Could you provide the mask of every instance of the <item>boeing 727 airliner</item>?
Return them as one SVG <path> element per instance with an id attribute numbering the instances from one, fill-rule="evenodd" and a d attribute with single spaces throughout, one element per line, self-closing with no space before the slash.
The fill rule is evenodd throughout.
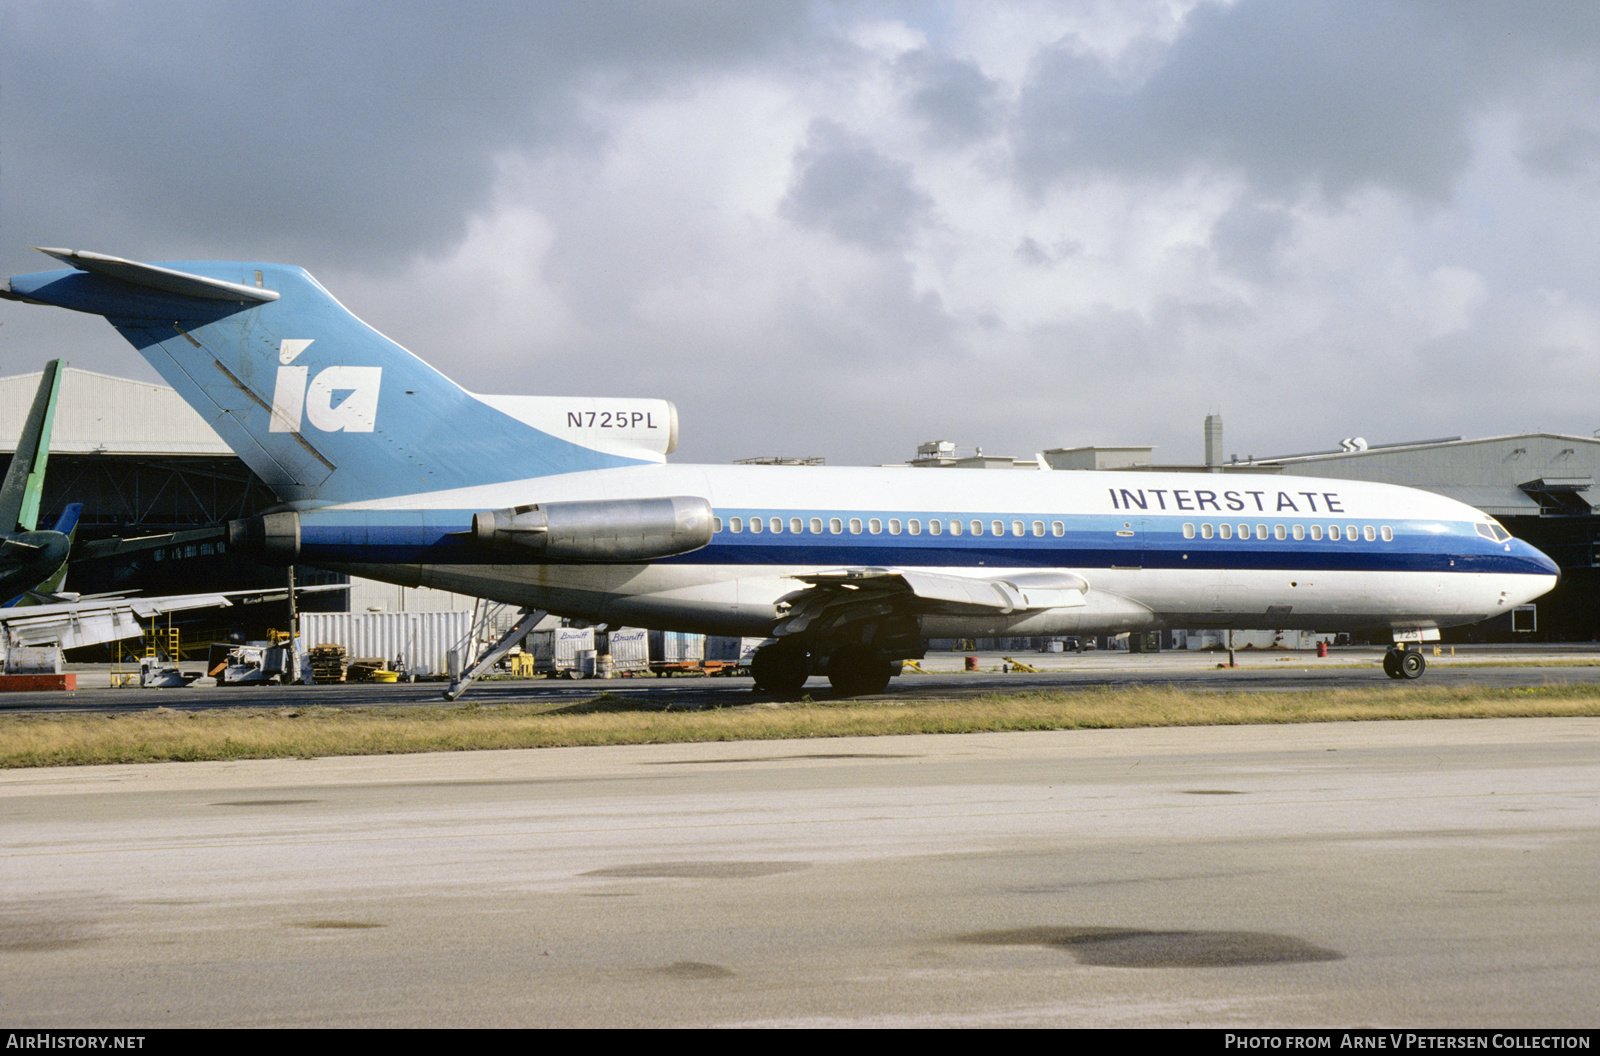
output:
<path id="1" fill-rule="evenodd" d="M 1171 627 L 1377 632 L 1400 643 L 1437 639 L 1440 628 L 1479 622 L 1546 593 L 1557 583 L 1557 565 L 1476 509 L 1431 493 L 1381 484 L 1311 478 L 1100 472 L 932 472 L 904 469 L 667 465 L 678 432 L 675 408 L 663 400 L 472 395 L 354 317 L 301 268 L 258 263 L 142 263 L 89 253 L 50 249 L 69 269 L 12 277 L 0 296 L 104 315 L 283 500 L 273 512 L 229 526 L 233 541 L 270 557 L 397 583 L 438 587 L 597 623 L 770 638 L 752 660 L 757 685 L 775 694 L 794 694 L 813 671 L 824 670 L 839 693 L 881 692 L 901 659 L 921 656 L 926 638 L 1101 634 Z M 1420 651 L 1394 647 L 1384 660 L 1391 677 L 1418 677 L 1425 665 Z"/>

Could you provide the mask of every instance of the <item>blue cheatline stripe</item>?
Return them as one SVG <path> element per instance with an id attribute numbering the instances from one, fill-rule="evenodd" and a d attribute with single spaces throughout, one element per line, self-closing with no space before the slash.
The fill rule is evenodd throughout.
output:
<path id="1" fill-rule="evenodd" d="M 1056 517 L 1071 527 L 1063 536 L 856 534 L 733 533 L 727 529 L 730 517 L 751 515 L 723 513 L 724 528 L 706 548 L 657 562 L 681 566 L 712 565 L 762 567 L 781 565 L 818 567 L 908 565 L 980 571 L 985 568 L 1131 568 L 1208 571 L 1224 570 L 1555 574 L 1554 566 L 1532 555 L 1526 547 L 1495 543 L 1478 536 L 1469 524 L 1454 524 L 1444 533 L 1438 521 L 1393 524 L 1394 541 L 1226 540 L 1185 539 L 1177 531 L 1148 532 L 1126 539 L 1115 537 L 1115 518 Z M 483 548 L 470 539 L 471 510 L 310 512 L 302 517 L 302 560 L 359 563 L 486 564 L 518 563 L 516 552 Z M 863 514 L 763 511 L 761 516 L 813 516 L 869 519 Z M 1030 526 L 1038 517 L 996 515 L 981 520 L 1022 520 Z M 1340 523 L 1361 526 L 1380 524 L 1351 518 Z M 1098 531 L 1080 528 L 1083 521 L 1102 524 Z M 527 564 L 547 563 L 530 553 Z"/>

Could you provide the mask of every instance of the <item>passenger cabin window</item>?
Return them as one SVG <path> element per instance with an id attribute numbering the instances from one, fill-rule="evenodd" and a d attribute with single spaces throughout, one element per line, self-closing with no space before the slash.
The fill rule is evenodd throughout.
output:
<path id="1" fill-rule="evenodd" d="M 962 533 L 962 523 L 958 520 L 952 520 L 948 523 L 951 536 L 960 536 Z"/>
<path id="2" fill-rule="evenodd" d="M 979 536 L 983 535 L 983 523 L 979 520 L 972 520 L 970 523 L 971 534 L 975 536 Z"/>
<path id="3" fill-rule="evenodd" d="M 930 519 L 928 526 L 929 534 L 937 536 L 941 534 L 943 529 L 943 522 L 937 519 Z"/>
<path id="4" fill-rule="evenodd" d="M 993 520 L 990 524 L 990 528 L 991 534 L 1002 537 L 1005 533 L 1004 523 L 999 520 Z"/>
<path id="5" fill-rule="evenodd" d="M 730 523 L 731 531 L 735 533 L 741 533 L 743 529 L 743 517 L 732 517 Z"/>
<path id="6" fill-rule="evenodd" d="M 769 529 L 771 532 L 781 534 L 783 527 L 783 522 L 782 518 L 776 517 L 772 517 L 769 521 Z"/>
<path id="7" fill-rule="evenodd" d="M 719 533 L 723 531 L 723 519 L 719 516 L 713 516 L 713 529 L 714 533 Z"/>
<path id="8" fill-rule="evenodd" d="M 868 527 L 869 533 L 874 535 L 882 533 L 883 525 L 881 520 L 877 518 L 871 518 L 868 523 Z"/>
<path id="9" fill-rule="evenodd" d="M 789 531 L 794 534 L 803 534 L 803 520 L 798 517 L 792 517 L 789 521 Z"/>
<path id="10" fill-rule="evenodd" d="M 862 521 L 858 518 L 850 518 L 850 534 L 861 534 L 862 526 Z"/>
<path id="11" fill-rule="evenodd" d="M 839 518 L 835 517 L 829 519 L 829 527 L 831 534 L 842 534 L 843 530 L 843 521 Z"/>
<path id="12" fill-rule="evenodd" d="M 1214 526 L 1208 522 L 1201 525 L 1201 536 L 1204 540 L 1213 538 L 1215 531 Z"/>
<path id="13" fill-rule="evenodd" d="M 897 536 L 901 534 L 903 527 L 902 522 L 898 519 L 891 518 L 888 522 L 888 529 L 890 534 Z"/>
<path id="14" fill-rule="evenodd" d="M 823 530 L 823 520 L 819 517 L 812 517 L 809 521 L 809 525 L 811 534 L 822 534 Z"/>
<path id="15" fill-rule="evenodd" d="M 1042 537 L 1044 534 L 1044 523 L 1041 521 L 1034 521 L 1032 524 L 1032 534 L 1036 537 Z"/>
<path id="16" fill-rule="evenodd" d="M 1195 538 L 1196 531 L 1194 523 L 1184 523 L 1182 527 L 1182 533 L 1184 538 L 1189 539 Z"/>
<path id="17" fill-rule="evenodd" d="M 750 532 L 757 534 L 761 533 L 763 529 L 763 523 L 761 517 L 752 517 L 749 522 Z"/>
<path id="18" fill-rule="evenodd" d="M 921 523 L 919 519 L 911 519 L 908 523 L 909 534 L 918 536 L 921 532 Z"/>
<path id="19" fill-rule="evenodd" d="M 1052 534 L 1056 537 L 1064 537 L 1064 523 L 1058 520 L 1056 521 L 1052 521 Z"/>

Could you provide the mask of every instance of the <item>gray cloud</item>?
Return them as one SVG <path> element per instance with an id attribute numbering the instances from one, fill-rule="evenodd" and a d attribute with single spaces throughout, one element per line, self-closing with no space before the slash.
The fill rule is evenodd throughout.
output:
<path id="1" fill-rule="evenodd" d="M 923 48 L 902 56 L 898 63 L 898 70 L 910 90 L 907 102 L 908 109 L 924 122 L 930 141 L 939 146 L 959 146 L 984 139 L 1000 129 L 1004 111 L 1000 84 L 985 75 L 975 64 Z"/>
<path id="2" fill-rule="evenodd" d="M 1526 88 L 1530 73 L 1590 51 L 1600 42 L 1600 8 L 1584 3 L 1502 4 L 1480 1 L 1353 4 L 1332 0 L 1244 0 L 1229 7 L 1199 6 L 1169 50 L 1147 49 L 1146 60 L 1131 71 L 1113 68 L 1070 38 L 1041 52 L 1021 97 L 1015 147 L 1022 178 L 1038 187 L 1087 171 L 1169 179 L 1200 165 L 1242 173 L 1259 188 L 1281 198 L 1316 191 L 1338 198 L 1365 186 L 1384 186 L 1422 199 L 1441 200 L 1470 158 L 1472 124 L 1490 105 Z"/>
<path id="3" fill-rule="evenodd" d="M 167 245 L 220 253 L 235 245 L 251 253 L 374 266 L 416 251 L 440 251 L 460 238 L 467 214 L 486 203 L 497 151 L 576 149 L 606 134 L 591 109 L 595 91 L 622 95 L 653 91 L 665 82 L 763 59 L 806 38 L 806 4 L 795 2 L 731 5 L 702 0 L 577 4 L 560 1 L 383 7 L 290 0 L 266 6 L 236 2 L 105 4 L 54 0 L 7 5 L 4 14 L 6 180 L 13 204 L 25 184 L 25 207 L 9 206 L 6 226 L 24 238 L 103 240 L 108 216 L 119 218 L 123 251 L 163 255 Z"/>
<path id="4" fill-rule="evenodd" d="M 915 185 L 910 165 L 890 159 L 831 119 L 819 118 L 812 122 L 807 139 L 795 157 L 796 176 L 782 207 L 783 215 L 802 226 L 824 230 L 842 241 L 877 250 L 902 250 L 932 211 L 932 199 Z"/>
<path id="5" fill-rule="evenodd" d="M 1232 272 L 1257 280 L 1266 280 L 1270 275 L 1275 256 L 1288 240 L 1293 230 L 1293 219 L 1285 209 L 1243 202 L 1219 218 L 1213 229 L 1211 243 L 1220 264 Z"/>
<path id="6" fill-rule="evenodd" d="M 943 3 L 678 0 L 390 5 L 379 19 L 370 5 L 0 0 L 0 274 L 53 267 L 26 243 L 61 244 L 149 259 L 265 258 L 305 264 L 362 316 L 479 391 L 657 395 L 682 404 L 686 461 L 779 452 L 885 462 L 933 435 L 1021 456 L 1054 444 L 1156 442 L 1164 459 L 1197 455 L 1202 415 L 1221 410 L 1242 453 L 1320 447 L 1355 429 L 1376 440 L 1549 425 L 1590 430 L 1585 364 L 1600 362 L 1600 146 L 1600 4 L 1554 2 L 1258 0 L 1185 6 L 997 1 L 980 16 Z M 0 309 L 0 357 L 18 371 L 58 353 L 87 368 L 149 376 L 138 357 L 97 319 L 9 304 Z M 1509 393 L 1482 380 L 1523 352 L 1541 357 Z M 1380 383 L 1399 363 L 1428 374 L 1429 395 Z"/>

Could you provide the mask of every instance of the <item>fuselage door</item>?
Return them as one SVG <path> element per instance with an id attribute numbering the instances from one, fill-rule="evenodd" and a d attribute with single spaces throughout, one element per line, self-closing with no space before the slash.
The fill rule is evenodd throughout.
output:
<path id="1" fill-rule="evenodd" d="M 1130 518 L 1116 523 L 1111 547 L 1112 551 L 1112 567 L 1119 569 L 1139 569 L 1143 567 L 1144 555 L 1145 522 L 1143 518 Z"/>

